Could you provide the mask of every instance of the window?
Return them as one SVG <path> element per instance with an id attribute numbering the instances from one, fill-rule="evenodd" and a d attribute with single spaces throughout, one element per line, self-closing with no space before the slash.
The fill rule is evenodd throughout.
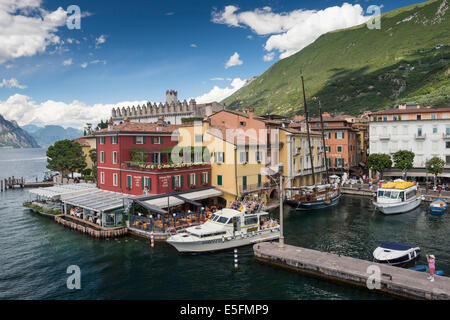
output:
<path id="1" fill-rule="evenodd" d="M 118 162 L 118 152 L 114 151 L 112 153 L 112 162 L 113 164 L 117 164 Z"/>
<path id="2" fill-rule="evenodd" d="M 397 121 L 398 119 L 397 115 L 394 115 L 393 118 L 394 121 Z"/>
<path id="3" fill-rule="evenodd" d="M 178 188 L 182 188 L 183 186 L 183 176 L 179 175 L 175 175 L 177 176 L 172 176 L 172 187 L 173 189 Z"/>
<path id="4" fill-rule="evenodd" d="M 197 185 L 198 181 L 197 183 L 197 175 L 196 173 L 192 173 L 188 175 L 188 186 L 190 186 Z"/>
<path id="5" fill-rule="evenodd" d="M 329 146 L 325 146 L 326 153 L 327 152 L 331 152 L 331 147 Z"/>
<path id="6" fill-rule="evenodd" d="M 255 158 L 257 162 L 261 162 L 262 160 L 262 152 L 260 151 L 256 151 L 255 154 Z"/>
<path id="7" fill-rule="evenodd" d="M 145 190 L 151 190 L 151 178 L 147 177 L 143 177 L 142 180 L 142 189 Z"/>
<path id="8" fill-rule="evenodd" d="M 434 120 L 436 119 L 436 114 L 431 114 L 431 119 Z"/>
<path id="9" fill-rule="evenodd" d="M 127 188 L 130 189 L 132 188 L 132 177 L 131 175 L 127 175 Z"/>
<path id="10" fill-rule="evenodd" d="M 135 137 L 134 138 L 134 143 L 137 144 L 145 144 L 145 137 L 141 136 L 137 136 Z"/>
<path id="11" fill-rule="evenodd" d="M 417 133 L 418 136 L 422 136 L 422 129 L 423 128 L 419 127 Z"/>
<path id="12" fill-rule="evenodd" d="M 118 137 L 116 136 L 111 136 L 111 144 L 117 144 L 118 142 Z"/>
<path id="13" fill-rule="evenodd" d="M 446 135 L 450 135 L 450 127 L 446 127 Z"/>
<path id="14" fill-rule="evenodd" d="M 335 139 L 344 139 L 344 132 L 336 132 L 335 135 Z"/>
<path id="15" fill-rule="evenodd" d="M 383 121 L 387 121 L 387 119 L 388 121 L 387 116 L 383 116 Z"/>
<path id="16" fill-rule="evenodd" d="M 417 121 L 418 120 L 421 120 L 421 115 L 420 114 L 416 116 Z"/>
<path id="17" fill-rule="evenodd" d="M 261 187 L 262 183 L 262 178 L 261 174 L 258 174 L 258 188 Z"/>
<path id="18" fill-rule="evenodd" d="M 242 179 L 243 190 L 247 190 L 247 177 L 245 176 L 243 176 Z"/>
<path id="19" fill-rule="evenodd" d="M 99 143 L 100 145 L 104 145 L 105 143 L 105 137 L 99 137 Z"/>
<path id="20" fill-rule="evenodd" d="M 342 152 L 342 146 L 337 146 L 337 152 Z"/>
<path id="21" fill-rule="evenodd" d="M 157 152 L 156 153 L 152 153 L 152 163 L 155 164 L 160 164 L 161 162 L 161 153 Z"/>
<path id="22" fill-rule="evenodd" d="M 445 144 L 446 144 L 446 148 L 450 148 L 450 141 L 446 141 Z"/>
<path id="23" fill-rule="evenodd" d="M 104 184 L 105 182 L 105 173 L 103 172 L 101 172 L 100 178 L 101 184 Z"/>
<path id="24" fill-rule="evenodd" d="M 224 161 L 224 152 L 215 152 L 214 155 L 214 159 L 216 163 L 223 163 Z"/>
<path id="25" fill-rule="evenodd" d="M 201 175 L 201 184 L 205 184 L 209 183 L 209 173 L 207 172 L 202 172 Z"/>
<path id="26" fill-rule="evenodd" d="M 222 175 L 217 175 L 217 184 L 218 186 L 222 186 L 223 184 L 223 182 Z"/>
<path id="27" fill-rule="evenodd" d="M 245 126 L 246 124 L 246 122 L 242 121 L 240 122 L 240 126 Z"/>
<path id="28" fill-rule="evenodd" d="M 324 136 L 326 140 L 327 139 L 331 139 L 331 133 L 330 132 L 326 132 Z"/>
<path id="29" fill-rule="evenodd" d="M 156 137 L 152 137 L 152 144 L 161 144 L 162 142 L 162 137 L 158 136 Z"/>
<path id="30" fill-rule="evenodd" d="M 248 226 L 249 225 L 253 225 L 258 223 L 258 217 L 256 216 L 247 216 L 245 217 L 244 218 L 244 225 Z"/>
<path id="31" fill-rule="evenodd" d="M 203 142 L 203 135 L 201 134 L 196 134 L 195 137 L 195 142 Z"/>
<path id="32" fill-rule="evenodd" d="M 99 161 L 100 163 L 104 163 L 105 161 L 104 151 L 100 151 L 99 156 Z"/>
<path id="33" fill-rule="evenodd" d="M 437 127 L 433 127 L 433 134 L 436 134 L 438 132 Z"/>
<path id="34" fill-rule="evenodd" d="M 117 173 L 113 173 L 113 185 L 116 186 L 118 185 L 118 177 Z"/>
<path id="35" fill-rule="evenodd" d="M 344 167 L 344 159 L 342 158 L 336 158 L 335 161 L 335 167 L 340 168 Z"/>
<path id="36" fill-rule="evenodd" d="M 450 156 L 446 156 L 446 164 L 449 165 L 450 163 Z"/>
<path id="37" fill-rule="evenodd" d="M 243 163 L 248 163 L 248 152 L 240 152 L 240 162 Z"/>

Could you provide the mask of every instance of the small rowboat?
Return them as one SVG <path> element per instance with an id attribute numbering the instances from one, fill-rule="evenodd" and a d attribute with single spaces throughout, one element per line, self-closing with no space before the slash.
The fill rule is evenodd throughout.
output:
<path id="1" fill-rule="evenodd" d="M 420 265 L 413 267 L 407 269 L 411 270 L 423 272 L 428 272 L 428 266 L 424 265 Z M 444 273 L 442 270 L 437 270 L 433 273 L 436 275 L 437 275 L 441 276 L 445 274 Z"/>
<path id="2" fill-rule="evenodd" d="M 430 207 L 430 214 L 436 216 L 440 216 L 444 214 L 447 207 L 447 205 L 445 201 L 441 198 L 440 197 L 435 200 L 431 202 Z"/>

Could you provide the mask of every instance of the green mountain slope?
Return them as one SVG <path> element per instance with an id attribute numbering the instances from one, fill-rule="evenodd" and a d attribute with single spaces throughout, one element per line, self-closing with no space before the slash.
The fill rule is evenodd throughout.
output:
<path id="1" fill-rule="evenodd" d="M 434 0 L 384 13 L 381 19 L 381 29 L 369 30 L 366 24 L 325 34 L 310 45 L 297 53 L 276 63 L 263 74 L 222 102 L 230 108 L 240 108 L 253 107 L 258 114 L 265 114 L 269 102 L 271 112 L 279 114 L 290 115 L 302 113 L 303 103 L 300 75 L 303 71 L 307 98 L 313 114 L 317 112 L 317 101 L 311 99 L 314 95 L 321 100 L 324 111 L 357 115 L 366 110 L 378 110 L 401 101 L 412 101 L 428 105 L 450 105 L 450 0 Z"/>

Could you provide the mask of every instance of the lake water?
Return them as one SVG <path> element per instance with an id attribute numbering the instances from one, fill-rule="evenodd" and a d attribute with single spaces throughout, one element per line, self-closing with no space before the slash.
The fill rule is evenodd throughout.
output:
<path id="1" fill-rule="evenodd" d="M 22 207 L 22 201 L 32 198 L 26 190 L 9 190 L 0 194 L 0 253 L 0 299 L 295 299 L 390 299 L 390 297 L 365 290 L 314 278 L 258 262 L 254 259 L 251 247 L 239 248 L 239 269 L 235 273 L 233 251 L 196 255 L 182 255 L 166 243 L 156 242 L 153 250 L 148 241 L 132 237 L 126 237 L 115 240 L 96 240 L 63 227 Z M 450 275 L 449 236 L 450 218 L 448 214 L 435 218 L 428 215 L 424 206 L 408 213 L 394 216 L 385 216 L 375 213 L 368 198 L 344 196 L 336 208 L 314 212 L 287 213 L 284 220 L 286 240 L 289 244 L 371 260 L 373 250 L 383 241 L 397 241 L 420 245 L 423 253 L 416 264 L 425 264 L 425 254 L 435 254 L 438 268 Z M 36 176 L 41 177 L 45 169 L 45 149 L 4 150 L 0 151 L 1 176 L 15 175 L 33 181 Z M 81 270 L 81 290 L 69 290 L 66 286 L 67 276 L 66 270 L 69 265 L 78 265 Z"/>

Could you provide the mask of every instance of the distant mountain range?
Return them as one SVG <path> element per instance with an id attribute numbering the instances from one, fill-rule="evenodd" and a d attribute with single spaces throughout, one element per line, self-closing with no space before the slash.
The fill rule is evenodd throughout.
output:
<path id="1" fill-rule="evenodd" d="M 1 114 L 0 116 L 0 148 L 39 148 L 39 146 L 35 139 L 27 132 L 18 126 L 17 122 L 13 120 L 11 121 L 6 120 Z"/>
<path id="2" fill-rule="evenodd" d="M 306 94 L 310 113 L 318 115 L 318 100 L 322 103 L 323 110 L 332 113 L 357 115 L 367 110 L 374 111 L 402 102 L 416 102 L 424 106 L 450 106 L 450 0 L 431 0 L 385 13 L 381 16 L 381 29 L 369 29 L 366 24 L 325 34 L 318 38 L 315 42 L 293 55 L 277 62 L 265 72 L 223 101 L 226 106 L 232 109 L 254 107 L 256 114 L 266 114 L 269 105 L 271 113 L 291 116 L 303 113 L 303 99 L 300 74 L 304 74 Z"/>
<path id="3" fill-rule="evenodd" d="M 44 127 L 39 127 L 35 125 L 26 125 L 21 128 L 26 130 L 37 142 L 41 147 L 47 147 L 54 144 L 57 141 L 67 139 L 71 140 L 80 137 L 84 134 L 82 130 L 75 129 L 70 127 L 66 128 L 66 129 L 60 126 L 54 125 L 47 125 Z"/>

